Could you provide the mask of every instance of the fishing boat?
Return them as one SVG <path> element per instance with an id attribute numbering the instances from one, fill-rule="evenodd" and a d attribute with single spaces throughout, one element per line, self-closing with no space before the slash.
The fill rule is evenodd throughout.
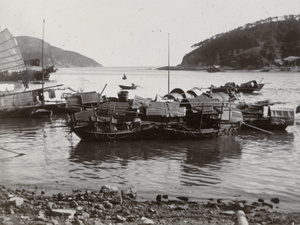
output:
<path id="1" fill-rule="evenodd" d="M 273 103 L 268 101 L 261 101 L 253 103 L 237 103 L 236 106 L 242 111 L 243 115 L 243 128 L 252 128 L 256 129 L 259 128 L 269 130 L 284 130 L 289 126 L 293 126 L 295 122 L 296 118 L 296 112 L 294 107 L 277 103 Z"/>
<path id="2" fill-rule="evenodd" d="M 126 90 L 135 90 L 138 86 L 139 85 L 135 85 L 133 82 L 132 85 L 128 86 L 130 85 L 119 85 L 120 88 Z"/>
<path id="3" fill-rule="evenodd" d="M 51 110 L 47 109 L 45 105 L 44 94 L 46 92 L 51 93 L 55 93 L 55 88 L 62 85 L 53 86 L 30 90 L 18 92 L 14 92 L 2 93 L 0 95 L 0 118 L 12 117 L 16 117 L 33 118 L 51 116 L 52 114 Z M 50 105 L 47 106 L 50 107 Z"/>
<path id="4" fill-rule="evenodd" d="M 6 29 L 0 32 L 0 81 L 15 81 L 22 80 L 28 83 L 29 81 L 34 80 L 42 80 L 42 73 L 44 73 L 44 80 L 49 80 L 50 74 L 56 72 L 56 68 L 54 66 L 50 66 L 45 69 L 36 63 L 40 61 L 32 60 L 26 61 L 26 65 L 24 60 L 18 44 L 16 39 L 8 29 Z"/>
<path id="5" fill-rule="evenodd" d="M 212 99 L 206 96 L 201 96 L 194 98 L 187 98 L 180 101 L 152 101 L 135 95 L 135 98 L 127 101 L 120 100 L 103 102 L 96 108 L 70 114 L 71 119 L 70 124 L 71 130 L 80 138 L 85 141 L 107 141 L 126 140 L 171 139 L 171 140 L 212 138 L 223 135 L 233 135 L 240 128 L 243 118 L 241 111 L 216 99 Z"/>
<path id="6" fill-rule="evenodd" d="M 233 90 L 237 92 L 247 93 L 251 93 L 255 91 L 259 91 L 263 88 L 265 84 L 260 81 L 258 84 L 256 80 L 252 80 L 245 83 L 241 83 L 240 85 L 236 85 L 235 82 L 228 82 L 223 86 L 218 87 L 212 86 L 210 88 L 213 93 L 218 92 L 223 92 L 227 93 L 231 90 Z"/>

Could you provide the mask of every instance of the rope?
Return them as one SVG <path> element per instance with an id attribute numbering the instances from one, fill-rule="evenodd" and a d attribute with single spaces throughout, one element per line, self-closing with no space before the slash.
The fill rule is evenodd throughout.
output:
<path id="1" fill-rule="evenodd" d="M 116 137 L 118 132 L 117 131 L 113 137 L 112 137 L 108 134 L 110 133 L 105 133 L 106 135 L 110 140 L 115 139 L 115 137 Z"/>

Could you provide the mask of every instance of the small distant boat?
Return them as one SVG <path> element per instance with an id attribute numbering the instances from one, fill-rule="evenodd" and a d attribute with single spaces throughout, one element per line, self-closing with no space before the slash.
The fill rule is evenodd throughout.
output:
<path id="1" fill-rule="evenodd" d="M 212 66 L 208 68 L 207 67 L 207 71 L 211 73 L 214 72 L 224 72 L 224 71 L 220 69 L 222 68 L 218 65 L 214 65 Z"/>
<path id="2" fill-rule="evenodd" d="M 131 86 L 121 85 L 118 86 L 122 89 L 133 90 L 137 88 L 138 86 L 139 85 L 135 85 L 133 82 Z"/>
<path id="3" fill-rule="evenodd" d="M 124 73 L 122 79 L 125 80 L 127 79 L 127 77 Z"/>
<path id="4" fill-rule="evenodd" d="M 207 68 L 207 72 L 211 73 L 214 72 L 224 72 L 226 71 L 222 70 L 220 65 L 219 64 L 219 60 L 220 62 L 219 57 L 219 52 L 217 55 L 216 64 L 211 66 Z"/>
<path id="5" fill-rule="evenodd" d="M 260 72 L 269 72 L 270 70 L 270 68 L 269 67 L 265 67 L 261 69 Z"/>

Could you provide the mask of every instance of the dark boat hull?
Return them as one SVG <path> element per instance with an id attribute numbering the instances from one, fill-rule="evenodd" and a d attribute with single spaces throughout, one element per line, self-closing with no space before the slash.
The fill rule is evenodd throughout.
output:
<path id="1" fill-rule="evenodd" d="M 16 109 L 10 110 L 1 110 L 0 113 L 0 118 L 47 118 L 51 117 L 53 112 L 51 110 L 47 110 L 40 106 L 30 106 L 28 107 L 24 107 Z"/>
<path id="2" fill-rule="evenodd" d="M 236 87 L 234 88 L 238 91 L 236 92 L 249 93 L 253 93 L 255 91 L 259 91 L 263 88 L 264 84 L 259 84 L 258 87 Z M 230 88 L 231 87 L 215 87 L 211 88 L 211 89 L 213 93 L 222 92 L 227 93 Z"/>
<path id="3" fill-rule="evenodd" d="M 88 127 L 76 127 L 72 126 L 71 129 L 81 140 L 86 141 L 102 141 L 107 142 L 114 141 L 119 140 L 117 141 L 126 140 L 138 140 L 153 139 L 155 135 L 154 129 L 153 127 L 145 129 L 135 130 L 129 130 L 114 132 L 108 132 L 94 131 L 92 127 L 86 126 Z"/>
<path id="4" fill-rule="evenodd" d="M 0 118 L 30 118 L 35 110 L 36 110 L 40 107 L 28 106 L 30 107 L 16 108 L 18 109 L 8 110 L 0 110 Z"/>
<path id="5" fill-rule="evenodd" d="M 9 72 L 0 72 L 0 81 L 14 81 L 25 80 L 29 82 L 30 81 L 37 80 L 42 81 L 43 79 L 43 75 L 42 71 L 28 70 L 24 70 L 24 71 L 8 73 Z M 49 80 L 50 78 L 51 73 L 53 73 L 56 71 L 54 67 L 52 66 L 44 70 L 44 80 Z"/>
<path id="6" fill-rule="evenodd" d="M 198 140 L 217 137 L 222 136 L 231 136 L 235 134 L 240 128 L 240 126 L 226 125 L 219 129 L 214 129 L 188 130 L 190 131 L 184 130 L 176 129 L 165 127 L 153 126 L 142 129 L 130 130 L 114 132 L 104 132 L 94 131 L 92 126 L 79 127 L 71 126 L 71 130 L 83 141 L 104 141 L 104 142 L 128 140 Z"/>
<path id="7" fill-rule="evenodd" d="M 119 85 L 120 88 L 126 90 L 133 90 L 137 88 L 137 86 L 131 86 Z"/>

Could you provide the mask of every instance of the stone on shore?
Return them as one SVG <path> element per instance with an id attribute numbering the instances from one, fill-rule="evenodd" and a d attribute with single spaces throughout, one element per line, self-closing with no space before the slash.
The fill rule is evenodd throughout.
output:
<path id="1" fill-rule="evenodd" d="M 137 196 L 137 188 L 134 186 L 132 186 L 127 188 L 123 190 L 122 191 L 122 195 L 123 197 L 136 198 Z"/>
<path id="2" fill-rule="evenodd" d="M 69 216 L 69 218 L 73 218 L 75 213 L 76 213 L 76 209 L 52 209 L 50 213 L 52 217 L 53 216 Z"/>
<path id="3" fill-rule="evenodd" d="M 18 207 L 22 206 L 24 202 L 24 199 L 19 197 L 13 197 L 9 199 L 9 202 L 15 206 Z"/>
<path id="4" fill-rule="evenodd" d="M 109 194 L 115 194 L 120 190 L 116 187 L 108 185 L 105 185 L 101 187 L 100 192 L 100 193 Z"/>

